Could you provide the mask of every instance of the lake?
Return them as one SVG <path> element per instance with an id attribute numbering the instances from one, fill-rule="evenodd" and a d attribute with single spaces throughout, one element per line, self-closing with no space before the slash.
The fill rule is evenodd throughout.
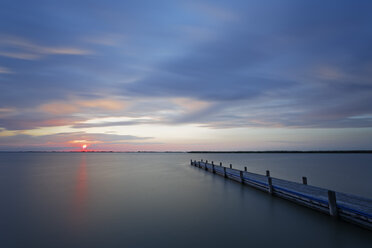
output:
<path id="1" fill-rule="evenodd" d="M 302 176 L 307 176 L 308 184 L 371 198 L 372 154 L 198 154 L 176 153 L 0 153 L 0 193 L 1 197 L 0 214 L 0 247 L 236 247 L 240 246 L 257 247 L 371 247 L 372 241 L 371 232 L 348 223 L 332 219 L 328 216 L 240 184 L 190 166 L 190 159 L 205 159 L 226 165 L 232 163 L 234 168 L 248 167 L 248 171 L 263 174 L 268 168 L 274 177 L 300 182 Z"/>

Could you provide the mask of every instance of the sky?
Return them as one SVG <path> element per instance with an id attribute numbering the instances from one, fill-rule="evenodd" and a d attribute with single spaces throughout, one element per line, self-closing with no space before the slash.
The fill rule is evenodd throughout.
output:
<path id="1" fill-rule="evenodd" d="M 0 0 L 0 151 L 43 150 L 67 151 L 80 149 L 85 144 L 89 150 L 138 151 L 243 150 L 317 150 L 340 149 L 372 149 L 372 1 L 271 0 L 155 1 L 67 1 L 34 1 Z"/>

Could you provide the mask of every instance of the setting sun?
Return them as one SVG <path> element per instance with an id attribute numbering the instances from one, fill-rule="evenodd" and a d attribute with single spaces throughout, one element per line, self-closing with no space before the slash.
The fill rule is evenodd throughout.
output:
<path id="1" fill-rule="evenodd" d="M 82 144 L 82 149 L 86 149 L 87 147 L 87 145 L 85 143 L 83 146 Z"/>

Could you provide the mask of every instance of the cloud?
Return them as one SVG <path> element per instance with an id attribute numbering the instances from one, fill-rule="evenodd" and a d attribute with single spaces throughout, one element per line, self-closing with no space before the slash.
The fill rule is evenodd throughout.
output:
<path id="1" fill-rule="evenodd" d="M 0 65 L 0 74 L 10 74 L 14 72 L 8 68 L 4 67 L 1 67 Z"/>
<path id="2" fill-rule="evenodd" d="M 88 55 L 93 53 L 88 50 L 78 48 L 70 47 L 62 47 L 44 46 L 35 44 L 25 39 L 19 37 L 9 36 L 4 35 L 0 37 L 0 56 L 19 59 L 32 60 L 38 59 L 46 55 Z"/>
<path id="3" fill-rule="evenodd" d="M 228 8 L 228 5 L 222 6 L 218 6 L 215 2 L 209 3 L 203 2 L 205 3 L 199 3 L 192 2 L 188 4 L 192 9 L 197 11 L 204 15 L 205 15 L 214 19 L 214 20 L 225 21 L 232 21 L 238 19 L 237 15 L 232 10 Z"/>
<path id="4" fill-rule="evenodd" d="M 156 122 L 148 120 L 137 120 L 135 121 L 126 121 L 112 122 L 94 123 L 78 123 L 72 126 L 74 128 L 84 128 L 101 127 L 105 127 L 124 126 L 130 126 L 144 124 L 152 124 L 156 123 Z"/>
<path id="5" fill-rule="evenodd" d="M 33 112 L 24 112 L 25 114 L 0 115 L 0 127 L 4 128 L 11 131 L 14 130 L 30 130 L 45 127 L 59 127 L 71 125 L 78 121 L 82 119 L 78 117 L 66 117 L 64 116 L 60 118 L 54 118 L 50 116 L 41 115 Z"/>
<path id="6" fill-rule="evenodd" d="M 141 97 L 189 97 L 214 103 L 212 107 L 199 114 L 174 119 L 174 121 L 204 123 L 208 126 L 233 127 L 241 126 L 334 127 L 365 127 L 371 125 L 368 120 L 349 121 L 350 116 L 372 113 L 369 101 L 372 94 L 371 68 L 372 60 L 369 51 L 372 38 L 372 34 L 367 27 L 372 21 L 362 5 L 353 5 L 345 0 L 337 6 L 326 4 L 319 10 L 318 5 L 290 1 L 284 4 L 268 6 L 260 3 L 242 4 L 241 9 L 234 9 L 241 18 L 238 25 L 223 26 L 220 30 L 220 36 L 215 39 L 202 42 L 183 54 L 161 64 L 147 76 L 135 82 L 123 86 L 123 93 Z M 266 15 L 262 15 L 262 11 L 266 11 Z"/>
<path id="7" fill-rule="evenodd" d="M 37 54 L 30 53 L 16 52 L 12 52 L 0 51 L 0 56 L 11 58 L 27 60 L 35 60 L 41 58 L 41 56 Z"/>
<path id="8" fill-rule="evenodd" d="M 107 33 L 103 33 L 101 34 L 93 35 L 85 37 L 82 38 L 83 41 L 88 43 L 100 45 L 105 46 L 114 47 L 122 45 L 125 41 L 126 40 L 124 36 L 118 33 L 113 33 L 109 34 Z"/>
<path id="9" fill-rule="evenodd" d="M 122 101 L 111 99 L 96 99 L 92 100 L 80 100 L 76 102 L 77 104 L 83 107 L 92 108 L 96 108 L 105 110 L 109 110 L 113 111 L 117 110 L 121 110 L 125 107 L 125 103 Z"/>
<path id="10" fill-rule="evenodd" d="M 84 100 L 80 100 L 74 99 L 76 100 L 62 101 L 58 101 L 44 104 L 39 106 L 39 110 L 46 113 L 51 114 L 58 115 L 71 114 L 85 111 L 82 109 L 92 109 L 108 111 L 115 111 L 122 110 L 125 105 L 122 101 L 110 99 L 100 99 Z"/>
<path id="11" fill-rule="evenodd" d="M 6 128 L 8 130 L 27 130 L 44 127 L 63 126 L 67 126 L 71 125 L 76 127 L 84 125 L 79 123 L 99 116 L 103 117 L 122 113 L 128 105 L 128 104 L 121 100 L 101 98 L 93 99 L 78 99 L 71 96 L 68 100 L 51 102 L 37 106 L 33 108 L 0 108 L 0 127 Z"/>
<path id="12" fill-rule="evenodd" d="M 50 103 L 44 104 L 40 106 L 40 110 L 47 113 L 52 114 L 58 115 L 59 114 L 70 114 L 78 112 L 79 110 L 78 106 L 75 105 L 70 103 L 60 102 L 53 102 L 55 103 Z"/>

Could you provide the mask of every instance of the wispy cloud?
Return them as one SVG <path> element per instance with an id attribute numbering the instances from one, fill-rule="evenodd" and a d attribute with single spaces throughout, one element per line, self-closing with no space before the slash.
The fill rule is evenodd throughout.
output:
<path id="1" fill-rule="evenodd" d="M 10 74 L 14 72 L 8 68 L 4 67 L 1 67 L 0 65 L 0 74 Z"/>
<path id="2" fill-rule="evenodd" d="M 227 21 L 237 20 L 238 18 L 237 14 L 232 11 L 229 7 L 228 5 L 220 6 L 214 2 L 213 3 L 209 3 L 203 2 L 205 3 L 189 3 L 189 6 L 193 9 L 205 15 L 214 19 L 214 20 Z"/>
<path id="3" fill-rule="evenodd" d="M 123 110 L 126 104 L 122 101 L 111 99 L 104 99 L 84 100 L 72 99 L 74 100 L 58 101 L 44 104 L 38 107 L 40 111 L 56 115 L 72 114 L 75 113 L 84 112 L 83 108 L 84 109 L 96 109 L 110 111 L 114 111 Z"/>
<path id="4" fill-rule="evenodd" d="M 32 53 L 16 52 L 12 52 L 0 51 L 0 56 L 11 58 L 27 60 L 35 60 L 41 58 L 41 55 Z"/>
<path id="5" fill-rule="evenodd" d="M 106 127 L 125 126 L 129 126 L 147 124 L 161 124 L 161 122 L 152 118 L 144 117 L 106 117 L 104 118 L 92 119 L 85 121 L 79 122 L 72 126 L 74 128 L 85 128 L 102 127 Z"/>
<path id="6" fill-rule="evenodd" d="M 56 46 L 40 45 L 27 40 L 23 38 L 12 36 L 2 35 L 0 38 L 0 56 L 19 59 L 30 60 L 35 60 L 47 55 L 85 55 L 92 54 L 92 51 L 84 49 L 74 47 L 62 46 Z"/>
<path id="7" fill-rule="evenodd" d="M 99 45 L 112 47 L 121 46 L 123 45 L 126 39 L 122 34 L 118 33 L 111 33 L 113 34 L 108 33 L 104 33 L 102 34 L 92 35 L 84 37 L 81 40 L 88 43 Z"/>

